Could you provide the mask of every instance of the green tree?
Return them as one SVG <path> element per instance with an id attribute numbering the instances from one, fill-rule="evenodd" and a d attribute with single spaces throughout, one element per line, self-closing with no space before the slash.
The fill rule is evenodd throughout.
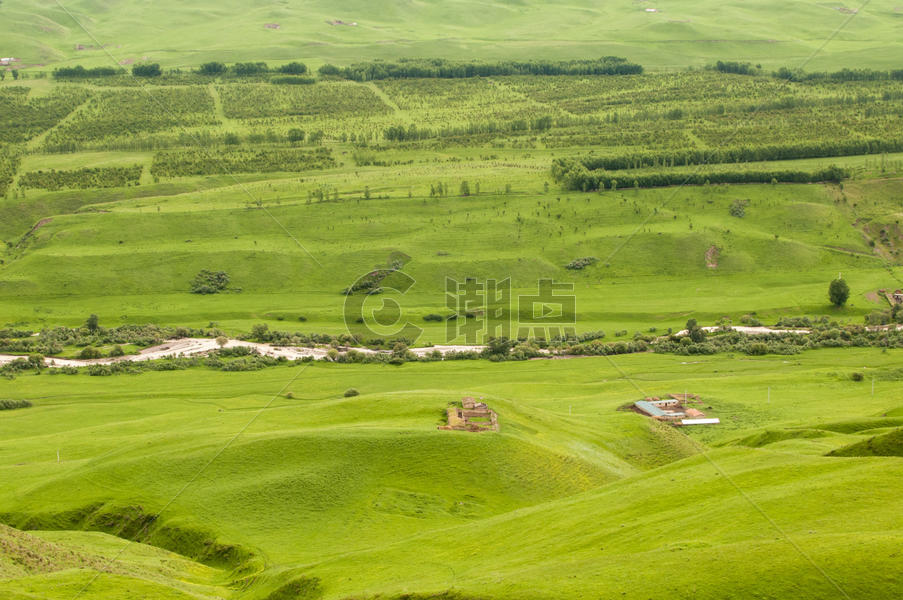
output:
<path id="1" fill-rule="evenodd" d="M 221 74 L 226 71 L 226 65 L 222 63 L 218 62 L 210 62 L 200 65 L 199 72 L 203 75 L 213 76 Z"/>
<path id="2" fill-rule="evenodd" d="M 470 194 L 470 188 L 469 183 L 465 180 L 461 182 L 460 187 L 460 195 L 463 196 L 469 196 Z"/>
<path id="3" fill-rule="evenodd" d="M 132 68 L 132 75 L 139 77 L 157 77 L 163 74 L 159 64 L 153 63 L 149 64 L 134 65 Z"/>
<path id="4" fill-rule="evenodd" d="M 850 290 L 848 285 L 843 279 L 839 278 L 832 281 L 829 287 L 829 298 L 832 304 L 838 307 L 841 307 L 845 305 L 849 297 Z"/>
<path id="5" fill-rule="evenodd" d="M 305 138 L 305 132 L 298 128 L 291 128 L 287 133 L 287 138 L 289 142 L 294 143 L 292 144 L 302 142 Z"/>
<path id="6" fill-rule="evenodd" d="M 300 75 L 307 73 L 307 67 L 305 64 L 298 62 L 291 62 L 281 66 L 277 69 L 280 73 Z"/>
<path id="7" fill-rule="evenodd" d="M 95 314 L 91 314 L 85 322 L 85 326 L 88 330 L 92 332 L 96 332 L 99 328 L 99 317 Z"/>
<path id="8" fill-rule="evenodd" d="M 699 326 L 696 319 L 689 319 L 686 324 L 687 334 L 690 340 L 695 343 L 702 343 L 706 338 L 706 331 Z"/>

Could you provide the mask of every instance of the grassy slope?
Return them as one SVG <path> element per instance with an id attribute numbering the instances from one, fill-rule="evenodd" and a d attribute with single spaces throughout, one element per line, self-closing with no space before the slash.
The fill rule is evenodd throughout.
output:
<path id="1" fill-rule="evenodd" d="M 284 580 L 316 575 L 328 597 L 455 589 L 513 598 L 595 594 L 655 597 L 695 591 L 699 597 L 722 597 L 726 589 L 770 597 L 824 597 L 831 589 L 775 528 L 775 524 L 855 597 L 892 597 L 899 583 L 874 573 L 892 573 L 900 495 L 889 482 L 901 467 L 897 459 L 813 457 L 811 449 L 736 446 L 709 451 L 709 459 L 694 456 L 696 442 L 721 443 L 763 428 L 820 427 L 849 431 L 862 427 L 837 423 L 899 411 L 898 351 L 815 351 L 788 359 L 708 357 L 687 361 L 681 357 L 646 355 L 616 357 L 617 367 L 603 358 L 502 364 L 480 363 L 412 364 L 401 367 L 312 365 L 285 387 L 299 367 L 240 374 L 197 371 L 110 378 L 27 376 L 8 383 L 6 395 L 30 399 L 35 407 L 2 415 L 0 468 L 8 485 L 0 495 L 0 511 L 14 524 L 73 526 L 51 516 L 99 502 L 156 511 L 266 404 L 273 403 L 164 513 L 161 523 L 201 529 L 260 554 L 268 571 L 249 592 L 253 598 Z M 690 431 L 691 439 L 658 433 L 645 418 L 615 408 L 640 395 L 684 391 L 699 393 L 724 426 Z M 467 393 L 484 397 L 501 414 L 502 432 L 496 436 L 439 432 L 434 429 L 444 404 Z M 851 363 L 877 379 L 875 395 L 835 365 Z M 343 400 L 341 391 L 353 385 L 363 395 Z M 641 390 L 623 378 L 628 372 Z M 765 520 L 750 500 L 774 521 Z"/>
<path id="2" fill-rule="evenodd" d="M 321 0 L 306 2 L 303 8 L 280 2 L 243 3 L 232 0 L 217 3 L 145 2 L 100 3 L 92 0 L 81 0 L 64 5 L 117 60 L 149 58 L 167 65 L 195 65 L 208 60 L 288 60 L 301 58 L 315 64 L 323 60 L 352 61 L 364 57 L 433 56 L 456 58 L 569 58 L 604 55 L 625 55 L 647 66 L 668 68 L 707 64 L 717 59 L 740 59 L 773 66 L 800 65 L 849 17 L 834 6 L 813 1 L 793 3 L 759 2 L 754 8 L 739 0 L 638 3 L 625 0 L 609 3 L 545 1 L 427 2 L 394 3 L 347 0 L 339 5 Z M 96 42 L 52 1 L 6 0 L 0 10 L 4 56 L 22 57 L 27 63 L 89 62 L 99 64 L 112 62 L 101 49 L 74 50 L 77 44 L 92 46 Z M 871 1 L 811 63 L 811 67 L 893 67 L 902 15 L 891 0 Z M 334 19 L 359 23 L 356 27 L 328 25 Z M 263 28 L 268 22 L 281 24 L 279 31 Z M 658 13 L 647 13 L 645 8 L 658 8 Z"/>
<path id="3" fill-rule="evenodd" d="M 225 581 L 218 570 L 187 560 L 179 555 L 139 543 L 129 543 L 119 538 L 99 532 L 57 531 L 38 531 L 22 532 L 0 524 L 0 586 L 4 597 L 13 600 L 54 597 L 79 597 L 89 599 L 145 597 L 179 600 L 194 598 L 200 600 L 218 598 L 228 593 L 219 583 Z"/>
<path id="4" fill-rule="evenodd" d="M 298 315 L 306 316 L 305 331 L 341 331 L 343 288 L 399 250 L 413 257 L 406 269 L 418 282 L 402 300 L 408 319 L 421 325 L 424 313 L 445 312 L 444 277 L 510 278 L 519 293 L 534 293 L 538 277 L 574 282 L 578 301 L 578 327 L 582 330 L 680 326 L 691 313 L 704 321 L 756 311 L 766 320 L 778 314 L 825 312 L 825 282 L 842 271 L 853 288 L 852 306 L 838 316 L 855 318 L 877 306 L 863 297 L 877 288 L 893 286 L 882 259 L 874 255 L 852 220 L 863 216 L 880 223 L 892 220 L 899 179 L 851 187 L 848 204 L 836 204 L 836 191 L 819 185 L 755 186 L 647 190 L 600 194 L 536 194 L 440 199 L 421 198 L 305 204 L 289 182 L 247 184 L 268 200 L 268 211 L 244 208 L 247 197 L 241 188 L 127 200 L 102 206 L 103 211 L 58 216 L 40 228 L 0 269 L 0 305 L 8 322 L 75 324 L 94 311 L 107 323 L 149 321 L 204 325 L 215 320 L 225 327 L 247 329 L 254 321 L 267 320 L 275 327 L 295 329 Z M 193 274 L 204 268 L 227 270 L 242 293 L 203 298 L 186 293 Z M 578 273 L 562 266 L 580 256 L 598 256 L 602 262 Z M 727 217 L 729 205 L 739 197 L 750 201 L 744 219 Z M 712 244 L 719 248 L 718 269 L 706 268 L 705 253 Z M 442 341 L 444 325 L 430 327 L 423 341 Z M 304 247 L 299 246 L 273 222 L 275 217 Z"/>

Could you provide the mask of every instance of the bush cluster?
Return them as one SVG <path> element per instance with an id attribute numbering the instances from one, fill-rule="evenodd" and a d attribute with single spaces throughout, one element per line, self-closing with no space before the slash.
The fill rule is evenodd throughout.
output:
<path id="1" fill-rule="evenodd" d="M 564 268 L 571 270 L 581 270 L 598 262 L 599 259 L 596 257 L 590 256 L 575 259 L 568 263 Z"/>
<path id="2" fill-rule="evenodd" d="M 213 151 L 202 149 L 191 149 L 159 152 L 155 154 L 151 168 L 151 174 L 157 177 L 173 177 L 258 172 L 274 172 L 278 171 L 293 172 L 327 169 L 335 166 L 336 162 L 329 148 L 320 148 L 310 151 L 291 148 L 263 148 L 259 149 L 225 149 Z"/>
<path id="3" fill-rule="evenodd" d="M 31 407 L 32 403 L 28 400 L 0 399 L 0 410 L 11 410 Z"/>
<path id="4" fill-rule="evenodd" d="M 128 167 L 112 167 L 82 168 L 75 170 L 64 170 L 34 171 L 25 173 L 20 177 L 19 186 L 26 188 L 40 188 L 50 190 L 121 187 L 138 183 L 143 169 L 142 165 L 133 165 Z"/>
<path id="5" fill-rule="evenodd" d="M 348 67 L 339 67 L 329 64 L 323 65 L 319 70 L 320 75 L 336 77 L 357 81 L 366 81 L 386 79 L 431 78 L 467 78 L 512 75 L 631 75 L 643 73 L 643 66 L 628 62 L 625 58 L 609 56 L 595 59 L 560 61 L 527 61 L 473 62 L 451 61 L 443 59 L 402 59 L 396 62 L 375 61 L 354 64 Z"/>
<path id="6" fill-rule="evenodd" d="M 197 294 L 204 294 L 202 295 L 214 294 L 225 291 L 230 281 L 230 277 L 226 272 L 222 271 L 213 272 L 205 269 L 197 273 L 191 283 L 191 292 Z"/>

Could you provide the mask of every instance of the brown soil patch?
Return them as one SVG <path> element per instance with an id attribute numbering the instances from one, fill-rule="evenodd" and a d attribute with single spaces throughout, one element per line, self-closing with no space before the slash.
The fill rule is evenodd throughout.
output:
<path id="1" fill-rule="evenodd" d="M 40 220 L 34 225 L 32 229 L 23 236 L 17 244 L 16 247 L 19 247 L 36 233 L 40 228 L 49 223 L 54 219 L 52 217 L 48 217 Z"/>
<path id="2" fill-rule="evenodd" d="M 718 263 L 719 249 L 715 245 L 711 245 L 708 249 L 705 254 L 706 266 L 711 269 L 718 268 Z"/>

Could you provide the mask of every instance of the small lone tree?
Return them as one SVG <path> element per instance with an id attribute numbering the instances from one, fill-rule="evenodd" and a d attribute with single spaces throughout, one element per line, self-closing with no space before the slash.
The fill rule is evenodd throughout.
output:
<path id="1" fill-rule="evenodd" d="M 691 318 L 686 322 L 687 335 L 690 340 L 695 343 L 700 343 L 706 340 L 706 331 L 699 326 L 696 319 Z"/>
<path id="2" fill-rule="evenodd" d="M 305 137 L 305 132 L 298 128 L 293 128 L 288 130 L 287 135 L 288 141 L 294 144 L 300 142 L 304 141 Z"/>
<path id="3" fill-rule="evenodd" d="M 85 327 L 91 332 L 96 332 L 99 328 L 99 317 L 95 314 L 91 314 L 88 318 L 85 323 Z"/>
<path id="4" fill-rule="evenodd" d="M 842 278 L 837 278 L 830 283 L 829 290 L 829 298 L 832 304 L 838 307 L 843 307 L 846 303 L 849 297 L 850 290 L 848 284 Z"/>

